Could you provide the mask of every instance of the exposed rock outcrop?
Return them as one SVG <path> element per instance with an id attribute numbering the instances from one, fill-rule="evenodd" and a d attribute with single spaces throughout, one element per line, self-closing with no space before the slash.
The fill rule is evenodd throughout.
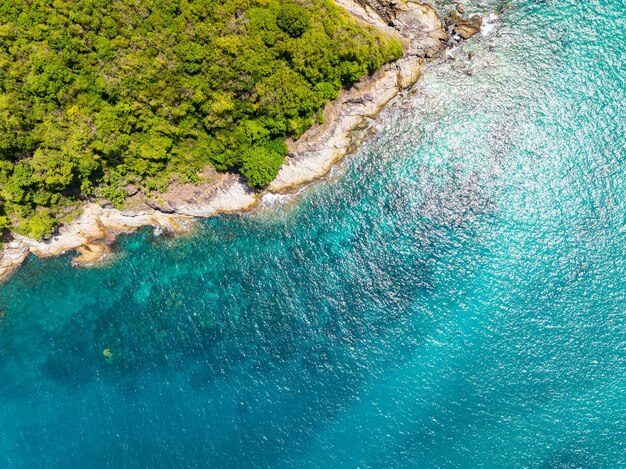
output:
<path id="1" fill-rule="evenodd" d="M 397 21 L 396 28 L 402 36 L 409 38 L 409 46 L 406 51 L 406 55 L 415 55 L 424 58 L 430 58 L 435 56 L 446 49 L 448 38 L 448 34 L 445 27 L 440 18 L 437 10 L 431 4 L 408 1 L 399 5 L 396 15 Z"/>
<path id="2" fill-rule="evenodd" d="M 371 77 L 366 78 L 347 91 L 342 92 L 338 98 L 324 109 L 324 123 L 310 128 L 296 141 L 288 141 L 289 157 L 268 189 L 272 192 L 285 192 L 312 181 L 326 174 L 336 161 L 342 158 L 355 143 L 355 130 L 361 128 L 366 120 L 376 117 L 380 110 L 401 91 L 410 87 L 419 79 L 423 59 L 432 57 L 446 49 L 448 34 L 435 8 L 428 4 L 405 1 L 386 7 L 393 20 L 393 29 L 377 14 L 375 7 L 382 4 L 367 0 L 336 0 L 339 4 L 348 10 L 354 17 L 371 22 L 399 37 L 405 44 L 405 56 L 394 63 L 385 65 Z"/>
<path id="3" fill-rule="evenodd" d="M 0 254 L 0 281 L 1 281 L 9 277 L 23 262 L 26 258 L 29 252 L 29 247 L 15 240 L 13 240 L 6 244 Z"/>
<path id="4" fill-rule="evenodd" d="M 398 2 L 395 0 L 355 0 L 363 9 L 371 8 L 388 26 L 394 26 L 396 19 L 396 14 Z"/>
<path id="5" fill-rule="evenodd" d="M 479 32 L 480 32 L 482 25 L 482 17 L 479 15 L 474 15 L 466 19 L 461 19 L 457 21 L 454 25 L 453 32 L 458 35 L 463 39 L 468 39 Z"/>
<path id="6" fill-rule="evenodd" d="M 204 217 L 248 209 L 258 202 L 256 196 L 242 184 L 235 175 L 224 175 L 218 186 L 212 185 L 210 191 L 212 195 L 198 202 L 187 205 L 182 200 L 180 206 L 176 208 L 176 213 L 168 213 L 148 207 L 124 211 L 112 208 L 106 208 L 94 203 L 86 204 L 82 214 L 71 223 L 61 227 L 57 235 L 46 241 L 37 241 L 14 233 L 13 240 L 6 245 L 0 256 L 0 281 L 11 275 L 30 253 L 40 257 L 48 257 L 60 255 L 73 250 L 78 251 L 79 256 L 72 260 L 74 265 L 92 265 L 105 259 L 111 252 L 110 245 L 119 234 L 132 232 L 144 226 L 151 226 L 160 231 L 179 234 L 188 232 L 193 218 Z"/>
<path id="7" fill-rule="evenodd" d="M 456 8 L 452 9 L 446 17 L 445 22 L 452 37 L 452 43 L 457 42 L 460 40 L 466 40 L 481 31 L 483 20 L 480 15 L 473 15 L 468 18 L 464 17 L 465 10 L 461 4 L 456 4 Z"/>
<path id="8" fill-rule="evenodd" d="M 434 56 L 445 49 L 448 38 L 448 34 L 442 22 L 436 9 L 430 4 L 409 0 L 337 0 L 334 2 L 347 10 L 355 17 L 389 33 L 399 38 L 405 44 L 405 55 L 409 56 L 414 55 L 424 58 L 429 58 Z"/>
<path id="9" fill-rule="evenodd" d="M 328 104 L 324 110 L 325 122 L 309 129 L 296 141 L 287 141 L 290 154 L 277 177 L 263 193 L 251 191 L 237 175 L 211 173 L 212 182 L 202 185 L 172 185 L 167 192 L 152 200 L 142 199 L 135 188 L 129 188 L 129 195 L 137 194 L 136 208 L 125 210 L 107 208 L 91 203 L 85 205 L 83 213 L 70 224 L 62 226 L 56 236 L 46 241 L 36 241 L 16 234 L 0 254 L 0 281 L 6 278 L 22 263 L 29 253 L 42 257 L 53 256 L 76 250 L 80 254 L 72 262 L 77 265 L 92 265 L 107 257 L 111 251 L 110 245 L 119 233 L 130 233 L 143 226 L 153 226 L 157 230 L 177 233 L 186 232 L 191 221 L 195 218 L 250 209 L 264 198 L 268 200 L 275 194 L 291 190 L 321 177 L 363 137 L 357 131 L 375 117 L 389 101 L 419 80 L 423 59 L 433 57 L 446 48 L 450 34 L 442 22 L 436 9 L 430 5 L 409 0 L 334 0 L 356 18 L 385 31 L 400 39 L 405 47 L 405 56 L 395 62 L 384 66 L 372 76 L 363 79 L 351 89 L 341 93 L 338 99 Z M 448 27 L 461 37 L 469 37 L 479 24 L 473 16 L 467 20 L 455 19 Z"/>
<path id="10" fill-rule="evenodd" d="M 268 188 L 270 192 L 286 192 L 316 179 L 327 173 L 334 163 L 347 154 L 358 138 L 355 131 L 361 128 L 366 120 L 375 118 L 382 108 L 402 90 L 409 88 L 417 81 L 421 73 L 422 58 L 415 56 L 409 56 L 389 65 L 385 66 L 369 79 L 354 86 L 351 90 L 343 92 L 336 101 L 339 106 L 329 106 L 324 110 L 325 123 L 308 130 L 298 141 L 287 141 L 290 157 L 281 169 L 278 175 Z"/>

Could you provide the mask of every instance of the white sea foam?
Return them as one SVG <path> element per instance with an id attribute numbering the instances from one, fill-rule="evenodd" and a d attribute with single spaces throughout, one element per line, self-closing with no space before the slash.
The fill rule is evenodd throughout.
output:
<path id="1" fill-rule="evenodd" d="M 286 194 L 281 194 L 267 193 L 262 197 L 262 201 L 264 205 L 272 206 L 285 203 L 292 195 Z"/>
<path id="2" fill-rule="evenodd" d="M 499 17 L 496 13 L 492 13 L 483 19 L 483 25 L 481 29 L 481 33 L 483 36 L 487 36 L 491 34 L 495 29 L 499 21 Z"/>

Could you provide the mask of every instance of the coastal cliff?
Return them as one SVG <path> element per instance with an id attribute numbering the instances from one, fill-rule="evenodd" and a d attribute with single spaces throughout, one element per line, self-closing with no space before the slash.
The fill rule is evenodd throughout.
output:
<path id="1" fill-rule="evenodd" d="M 323 176 L 362 138 L 362 133 L 356 132 L 375 117 L 398 94 L 414 85 L 419 78 L 424 60 L 435 56 L 456 40 L 450 38 L 450 33 L 457 37 L 456 24 L 463 20 L 461 16 L 443 21 L 436 9 L 430 4 L 407 1 L 392 3 L 375 0 L 335 0 L 338 4 L 359 20 L 396 36 L 404 45 L 405 55 L 395 62 L 385 65 L 371 76 L 364 78 L 350 89 L 342 91 L 337 99 L 325 106 L 323 123 L 311 127 L 297 140 L 288 141 L 289 156 L 272 183 L 263 191 L 253 191 L 235 174 L 212 174 L 212 183 L 203 185 L 174 185 L 156 199 L 141 199 L 134 201 L 132 208 L 120 210 L 91 203 L 85 205 L 81 214 L 70 223 L 60 227 L 57 234 L 47 241 L 37 241 L 14 233 L 0 255 L 0 281 L 7 278 L 18 268 L 30 253 L 40 257 L 56 256 L 72 250 L 77 250 L 80 255 L 73 260 L 74 265 L 91 265 L 100 261 L 110 253 L 110 246 L 118 234 L 132 232 L 143 226 L 178 233 L 187 231 L 193 219 L 246 210 L 257 206 L 266 195 L 289 192 Z M 473 34 L 466 28 L 464 38 Z M 479 23 L 473 32 L 481 29 Z"/>

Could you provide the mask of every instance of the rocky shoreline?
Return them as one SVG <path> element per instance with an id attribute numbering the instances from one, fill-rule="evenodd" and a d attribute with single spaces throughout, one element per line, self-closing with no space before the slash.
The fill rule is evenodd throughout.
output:
<path id="1" fill-rule="evenodd" d="M 9 277 L 31 253 L 40 257 L 57 256 L 76 249 L 80 255 L 73 260 L 74 265 L 91 265 L 100 262 L 111 253 L 110 245 L 119 234 L 132 232 L 144 226 L 175 233 L 187 233 L 193 220 L 225 213 L 239 212 L 253 208 L 267 195 L 292 192 L 302 186 L 325 175 L 336 162 L 345 156 L 359 140 L 358 131 L 402 91 L 412 87 L 419 79 L 424 60 L 435 56 L 462 39 L 466 39 L 480 30 L 482 20 L 478 15 L 464 19 L 462 7 L 456 6 L 443 22 L 436 9 L 429 4 L 409 1 L 379 0 L 335 0 L 339 4 L 359 20 L 389 32 L 404 42 L 405 55 L 395 62 L 384 66 L 373 75 L 365 78 L 325 107 L 323 124 L 310 128 L 296 141 L 288 141 L 289 156 L 276 178 L 265 191 L 253 191 L 235 174 L 215 174 L 212 183 L 203 185 L 174 185 L 164 194 L 160 194 L 158 199 L 139 200 L 135 208 L 123 210 L 87 203 L 83 208 L 82 214 L 66 225 L 61 226 L 57 235 L 46 241 L 37 241 L 14 233 L 0 254 L 0 281 Z"/>

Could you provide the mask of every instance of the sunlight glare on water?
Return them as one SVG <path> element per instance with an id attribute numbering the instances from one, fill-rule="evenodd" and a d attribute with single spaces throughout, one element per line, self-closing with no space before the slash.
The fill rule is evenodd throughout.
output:
<path id="1" fill-rule="evenodd" d="M 69 256 L 45 260 L 33 258 L 0 290 L 0 467 L 607 467 L 626 467 L 626 45 L 625 2 L 515 1 L 509 4 L 484 0 L 467 4 L 468 10 L 499 14 L 491 29 L 451 52 L 450 59 L 428 64 L 415 93 L 381 115 L 378 135 L 335 169 L 327 182 L 313 187 L 292 201 L 272 199 L 260 213 L 208 219 L 188 238 L 170 238 L 145 231 L 121 239 L 115 260 L 102 268 L 72 269 Z"/>

